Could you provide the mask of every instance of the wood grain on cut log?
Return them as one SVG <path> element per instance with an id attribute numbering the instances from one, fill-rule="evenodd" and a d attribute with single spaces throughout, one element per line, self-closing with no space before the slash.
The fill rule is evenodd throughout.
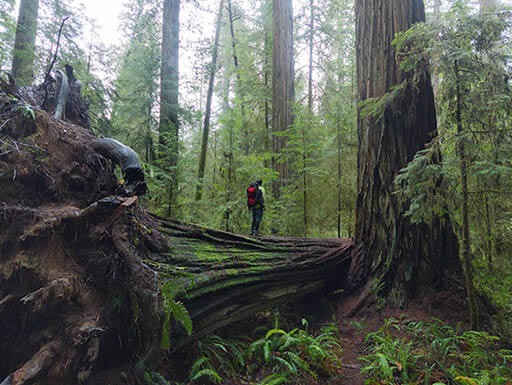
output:
<path id="1" fill-rule="evenodd" d="M 169 244 L 168 250 L 144 261 L 152 268 L 159 273 L 160 281 L 171 285 L 176 298 L 183 300 L 194 322 L 194 331 L 191 338 L 179 336 L 173 347 L 178 348 L 191 341 L 202 337 L 232 323 L 249 317 L 282 302 L 298 299 L 308 294 L 344 287 L 347 280 L 346 273 L 350 264 L 353 247 L 351 240 L 345 239 L 307 239 L 287 237 L 266 237 L 255 239 L 193 225 L 187 225 L 156 218 L 159 230 L 165 237 Z"/>

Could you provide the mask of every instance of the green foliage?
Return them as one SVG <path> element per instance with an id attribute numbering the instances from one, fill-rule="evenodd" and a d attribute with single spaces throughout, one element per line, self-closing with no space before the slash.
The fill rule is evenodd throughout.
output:
<path id="1" fill-rule="evenodd" d="M 397 85 L 392 86 L 388 92 L 381 96 L 377 98 L 368 98 L 360 103 L 360 118 L 371 118 L 380 119 L 383 115 L 386 109 L 390 107 L 396 99 L 399 96 L 403 94 L 402 90 L 403 91 L 407 85 L 407 81 L 405 81 Z"/>
<path id="2" fill-rule="evenodd" d="M 169 381 L 159 373 L 155 371 L 146 371 L 144 374 L 144 380 L 146 385 L 171 385 Z"/>
<path id="3" fill-rule="evenodd" d="M 368 376 L 367 384 L 394 384 L 415 385 L 436 383 L 437 384 L 504 384 L 512 379 L 512 351 L 500 348 L 499 338 L 483 332 L 457 330 L 439 320 L 411 322 L 404 322 L 394 319 L 388 319 L 380 329 L 367 335 L 366 344 L 370 353 L 361 358 L 363 365 L 361 372 Z"/>
<path id="4" fill-rule="evenodd" d="M 332 371 L 336 367 L 341 349 L 338 343 L 335 327 L 329 326 L 323 328 L 318 336 L 314 337 L 304 330 L 296 328 L 288 332 L 278 328 L 269 329 L 264 338 L 254 341 L 249 348 L 249 356 L 253 366 L 259 370 L 267 370 L 279 374 L 291 380 L 295 376 L 307 374 L 316 379 L 319 374 L 324 374 Z"/>
<path id="5" fill-rule="evenodd" d="M 337 328 L 333 325 L 326 325 L 315 337 L 302 329 L 294 329 L 288 332 L 277 326 L 267 331 L 263 337 L 249 344 L 245 344 L 239 341 L 228 341 L 216 336 L 212 336 L 199 343 L 199 357 L 192 366 L 189 377 L 192 382 L 201 383 L 205 381 L 212 383 L 218 383 L 224 379 L 231 379 L 253 384 L 263 385 L 292 383 L 299 378 L 311 378 L 315 379 L 321 376 L 327 376 L 336 372 L 340 360 L 341 348 L 338 343 Z M 255 383 L 252 379 L 257 379 Z"/>
<path id="6" fill-rule="evenodd" d="M 191 369 L 190 374 L 190 381 L 193 383 L 205 383 L 205 381 L 208 383 L 218 384 L 222 383 L 223 379 L 222 378 L 213 367 L 209 359 L 203 356 L 196 360 Z"/>
<path id="7" fill-rule="evenodd" d="M 192 333 L 193 325 L 192 320 L 187 310 L 182 302 L 175 300 L 175 290 L 171 282 L 169 281 L 161 285 L 161 290 L 163 297 L 163 316 L 162 339 L 161 344 L 162 348 L 168 350 L 170 347 L 170 341 L 169 337 L 171 322 L 171 316 L 183 326 L 185 330 L 189 335 Z"/>
<path id="8" fill-rule="evenodd" d="M 420 151 L 396 178 L 397 194 L 409 205 L 407 213 L 413 222 L 429 222 L 436 218 L 441 218 L 448 212 L 457 230 L 462 226 L 461 162 L 465 163 L 468 188 L 468 218 L 470 226 L 471 261 L 474 272 L 474 286 L 489 297 L 497 307 L 497 314 L 493 320 L 495 331 L 510 338 L 510 322 L 506 322 L 512 310 L 507 293 L 510 289 L 510 265 L 512 233 L 509 214 L 512 207 L 509 191 L 512 184 L 512 102 L 512 85 L 510 79 L 512 16 L 510 8 L 497 7 L 490 12 L 480 12 L 458 0 L 450 10 L 431 23 L 420 23 L 395 38 L 396 50 L 401 59 L 402 70 L 430 67 L 437 85 L 437 104 L 439 116 L 439 135 L 425 151 Z M 440 151 L 444 155 L 442 168 L 434 162 Z M 461 144 L 464 144 L 464 160 L 461 154 Z"/>
<path id="9" fill-rule="evenodd" d="M 286 377 L 281 374 L 279 374 L 275 373 L 267 376 L 261 380 L 258 384 L 259 385 L 278 385 L 286 383 L 288 381 L 287 377 Z"/>
<path id="10" fill-rule="evenodd" d="M 198 343 L 200 357 L 194 363 L 190 371 L 189 377 L 192 382 L 201 383 L 206 379 L 213 383 L 221 383 L 223 378 L 234 378 L 246 374 L 246 365 L 244 347 L 242 343 L 236 340 L 228 341 L 218 336 L 213 335 Z"/>
<path id="11" fill-rule="evenodd" d="M 396 192 L 404 201 L 409 200 L 409 206 L 405 214 L 409 217 L 413 223 L 431 223 L 436 218 L 442 217 L 447 214 L 447 204 L 446 199 L 447 179 L 443 177 L 442 165 L 431 158 L 438 156 L 438 146 L 432 146 L 424 150 L 419 151 L 409 163 L 400 172 L 395 180 Z"/>
<path id="12" fill-rule="evenodd" d="M 124 14 L 123 23 L 127 34 L 130 38 L 129 43 L 123 51 L 119 59 L 119 72 L 114 83 L 115 89 L 115 96 L 113 100 L 111 123 L 112 123 L 112 135 L 127 144 L 139 153 L 145 162 L 150 162 L 155 160 L 154 142 L 156 141 L 156 122 L 154 111 L 157 102 L 159 58 L 160 53 L 159 42 L 160 27 L 156 19 L 157 11 L 156 5 L 148 5 L 141 2 L 134 2 L 126 5 L 130 11 Z"/>
<path id="13" fill-rule="evenodd" d="M 87 56 L 82 47 L 78 44 L 83 32 L 83 28 L 86 21 L 81 11 L 78 7 L 76 3 L 70 0 L 45 0 L 40 2 L 38 22 L 36 57 L 36 67 L 35 74 L 41 79 L 48 71 L 55 55 L 56 43 L 59 36 L 59 29 L 64 21 L 64 26 L 61 31 L 59 48 L 56 58 L 57 59 L 53 71 L 59 68 L 63 68 L 64 64 L 70 64 L 74 67 L 79 67 L 81 63 L 86 68 L 86 60 Z M 82 79 L 83 72 L 78 71 L 75 74 L 77 78 Z"/>

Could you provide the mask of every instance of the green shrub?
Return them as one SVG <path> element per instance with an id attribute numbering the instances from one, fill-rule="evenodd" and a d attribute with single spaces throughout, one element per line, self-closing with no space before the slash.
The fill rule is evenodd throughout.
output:
<path id="1" fill-rule="evenodd" d="M 402 323 L 395 319 L 389 319 L 378 331 L 368 334 L 366 341 L 370 353 L 361 358 L 363 365 L 361 372 L 369 377 L 365 384 L 395 385 L 393 384 L 411 385 L 448 384 L 495 385 L 503 385 L 512 380 L 512 350 L 500 349 L 499 338 L 480 331 L 459 331 L 438 320 L 427 322 L 410 322 Z"/>

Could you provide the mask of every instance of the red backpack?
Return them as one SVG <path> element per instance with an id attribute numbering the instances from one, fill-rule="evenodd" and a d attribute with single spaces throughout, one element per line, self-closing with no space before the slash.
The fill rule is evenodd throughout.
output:
<path id="1" fill-rule="evenodd" d="M 254 206 L 257 202 L 256 195 L 257 195 L 258 185 L 255 183 L 251 183 L 249 187 L 247 189 L 247 203 L 248 207 L 250 207 Z"/>

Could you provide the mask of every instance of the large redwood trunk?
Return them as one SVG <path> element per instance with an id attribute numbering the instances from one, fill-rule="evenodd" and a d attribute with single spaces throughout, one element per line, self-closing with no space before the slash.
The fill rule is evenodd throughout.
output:
<path id="1" fill-rule="evenodd" d="M 434 100 L 429 74 L 425 68 L 407 73 L 401 71 L 392 44 L 395 33 L 408 29 L 413 23 L 425 20 L 422 0 L 358 0 L 356 4 L 356 47 L 358 96 L 360 101 L 381 97 L 390 91 L 388 102 L 380 112 L 364 119 L 360 113 L 358 124 L 359 149 L 358 154 L 358 187 L 356 233 L 356 243 L 362 244 L 364 262 L 353 271 L 360 282 L 377 279 L 384 283 L 384 291 L 391 296 L 396 304 L 404 305 L 419 290 L 429 287 L 442 285 L 448 273 L 457 265 L 456 241 L 449 219 L 438 220 L 430 226 L 412 224 L 404 215 L 409 202 L 400 202 L 393 193 L 394 180 L 398 173 L 413 157 L 416 152 L 421 149 L 437 135 Z M 392 91 L 391 87 L 398 85 L 399 89 Z"/>

